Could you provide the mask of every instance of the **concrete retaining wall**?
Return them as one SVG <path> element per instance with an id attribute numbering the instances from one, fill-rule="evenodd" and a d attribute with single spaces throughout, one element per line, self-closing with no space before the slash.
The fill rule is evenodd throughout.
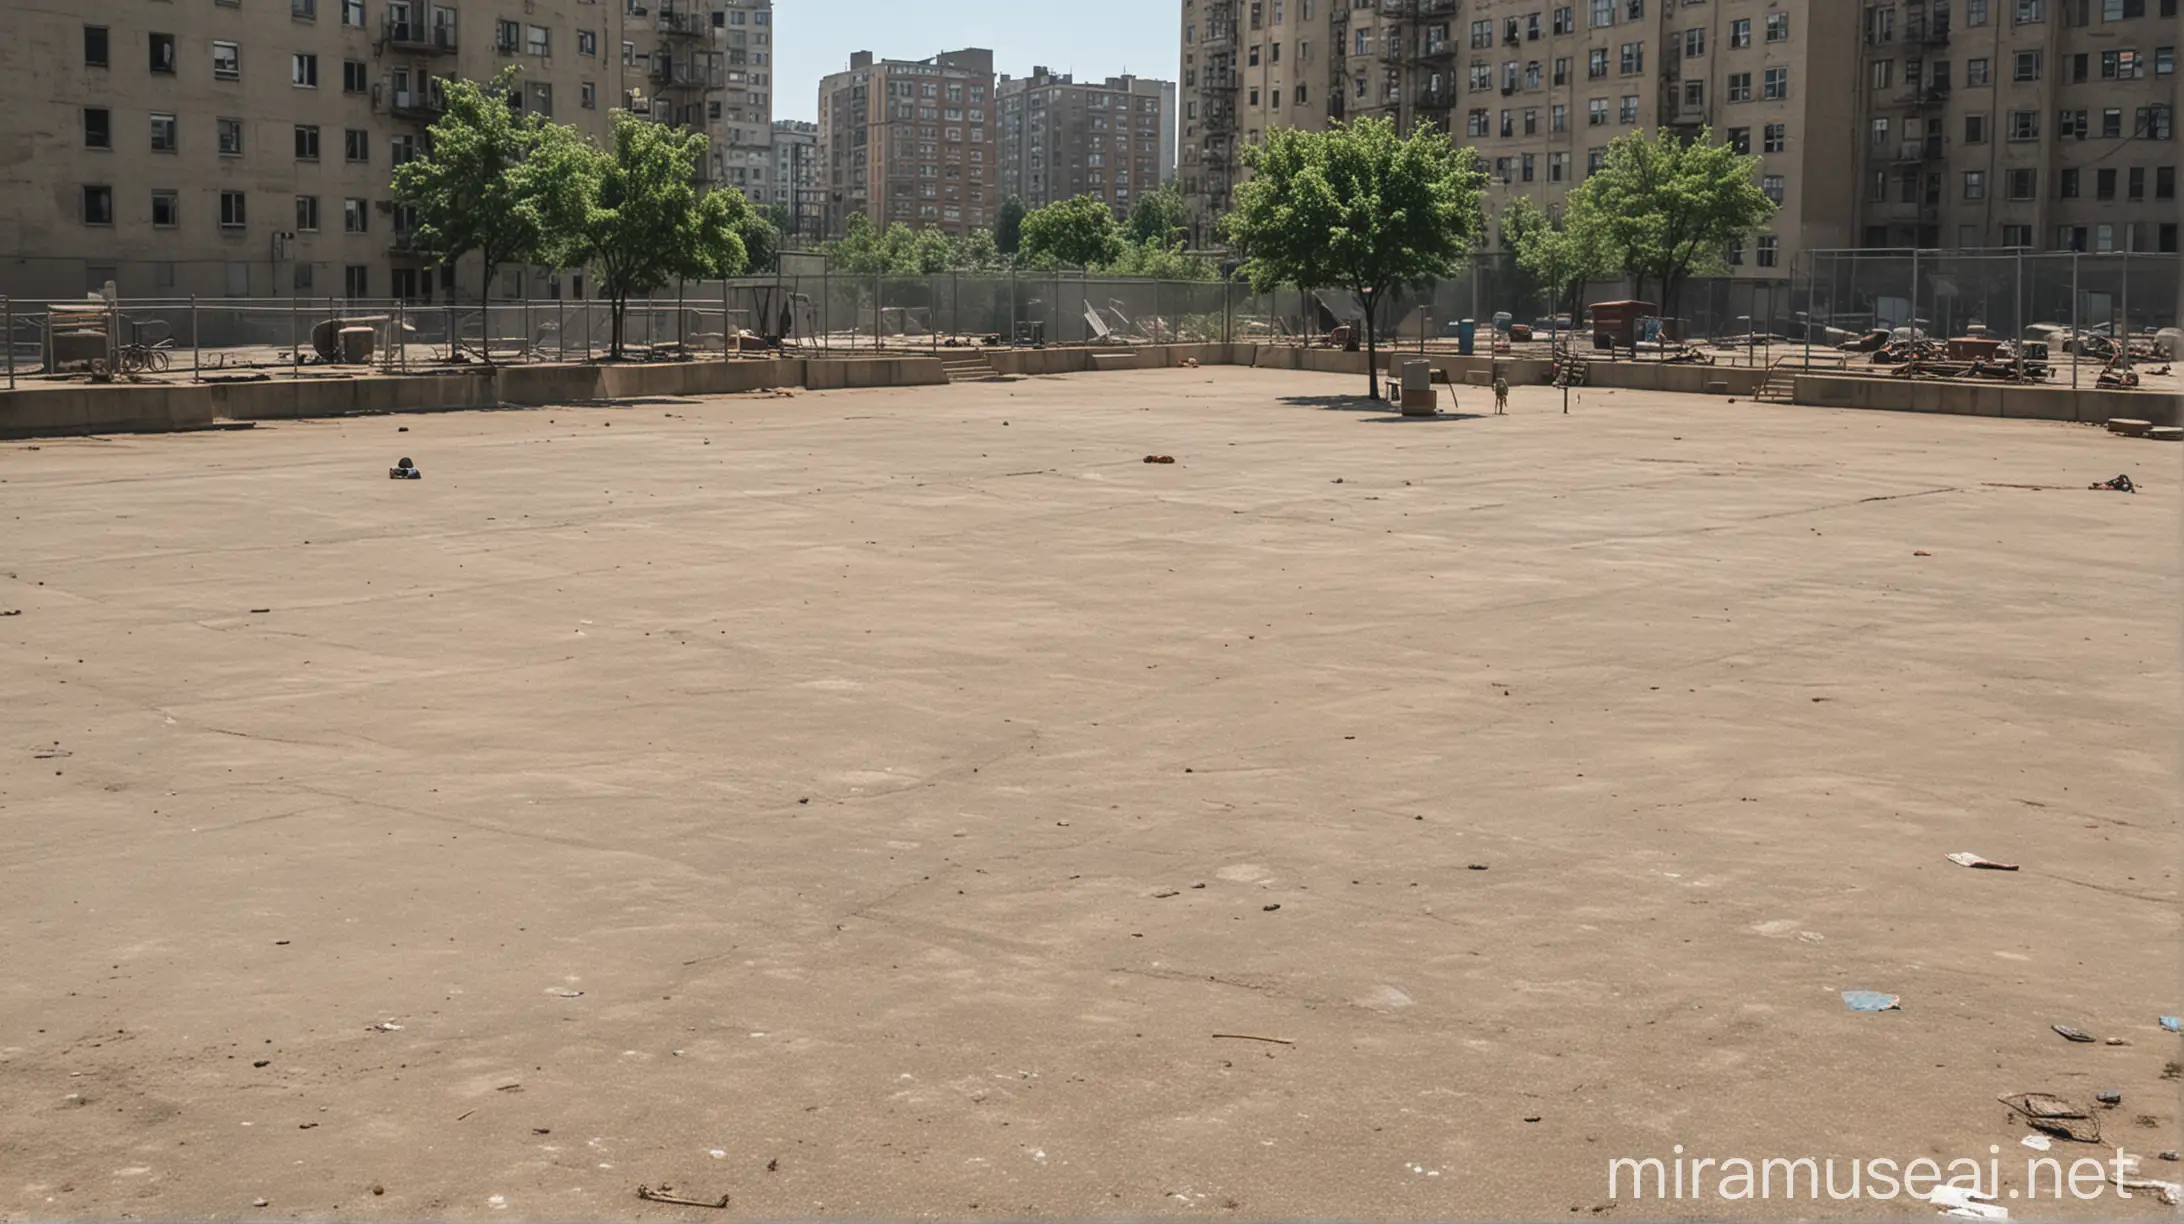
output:
<path id="1" fill-rule="evenodd" d="M 948 375 L 933 355 L 795 358 L 576 366 L 511 366 L 454 374 L 161 385 L 43 384 L 0 393 L 0 437 L 167 431 L 209 426 L 218 418 L 249 420 L 582 403 L 643 397 L 719 394 L 781 386 L 827 389 L 945 384 Z M 1796 404 L 2097 423 L 2122 415 L 2164 424 L 2184 423 L 2176 395 L 1801 374 L 1794 379 Z M 997 371 L 1020 375 L 1081 373 L 1095 369 L 1169 369 L 1194 360 L 1201 366 L 1234 365 L 1362 376 L 1368 368 L 1367 353 L 1253 344 L 1197 343 L 1125 347 L 989 350 L 984 354 Z M 1716 382 L 1734 396 L 1751 396 L 1765 380 L 1766 369 L 1603 361 L 1590 365 L 1589 386 L 1697 394 Z M 1461 386 L 1499 366 L 1514 385 L 1541 384 L 1552 379 L 1548 361 L 1388 351 L 1380 355 L 1392 378 L 1406 361 L 1423 359 Z"/>
<path id="2" fill-rule="evenodd" d="M 2145 419 L 2157 424 L 2180 424 L 2178 395 L 2093 389 L 2073 391 L 2066 387 L 1960 384 L 1904 379 L 1807 375 L 1796 377 L 1794 399 L 1801 405 L 2100 423 L 2118 417 Z"/>

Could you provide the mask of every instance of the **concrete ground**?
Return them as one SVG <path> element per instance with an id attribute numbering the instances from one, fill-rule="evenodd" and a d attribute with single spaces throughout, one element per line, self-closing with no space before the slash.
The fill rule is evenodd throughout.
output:
<path id="1" fill-rule="evenodd" d="M 1351 398 L 1363 379 L 1222 368 L 568 409 L 287 423 L 241 432 L 0 444 L 0 948 L 0 1218 L 1773 1217 L 1929 1218 L 1917 1202 L 1729 1202 L 1610 1194 L 1611 1158 L 1993 1159 L 2007 1193 L 2033 1157 L 1998 1094 L 2122 1092 L 2099 1147 L 2056 1141 L 2065 1163 L 2122 1146 L 2176 1181 L 2180 1040 L 2155 1022 L 2184 1010 L 2178 971 L 2178 452 L 2070 425 L 1765 406 L 1632 392 L 1517 390 L 1512 414 L 1406 421 Z M 2146 1195 L 2012 1205 L 2018 1219 L 2162 1215 Z M 726 1212 L 639 1201 L 638 1184 L 730 1203 Z M 1900 994 L 1900 1012 L 1852 1013 L 1839 991 Z M 1967 871 L 1943 856 L 1968 849 L 2023 868 Z M 2145 482 L 2136 497 L 2085 489 L 2120 470 Z M 2129 1044 L 2066 1043 L 2054 1023 Z M 382 475 L 407 454 L 423 481 Z"/>

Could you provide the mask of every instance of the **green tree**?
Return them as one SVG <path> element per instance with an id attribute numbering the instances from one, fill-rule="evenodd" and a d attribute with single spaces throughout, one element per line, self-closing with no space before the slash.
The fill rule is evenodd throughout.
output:
<path id="1" fill-rule="evenodd" d="M 1136 276 L 1162 280 L 1209 281 L 1218 279 L 1218 269 L 1211 261 L 1185 253 L 1181 241 L 1177 240 L 1169 244 L 1150 242 L 1133 242 L 1126 244 L 1119 257 L 1100 267 L 1099 271 L 1115 275 Z"/>
<path id="2" fill-rule="evenodd" d="M 1365 310 L 1369 395 L 1377 400 L 1377 312 L 1386 292 L 1454 273 L 1483 230 L 1479 200 L 1485 176 L 1474 150 L 1454 148 L 1443 134 L 1423 126 L 1404 139 L 1386 119 L 1363 118 L 1319 132 L 1277 128 L 1243 154 L 1251 179 L 1236 190 L 1234 207 L 1223 222 L 1229 236 L 1249 254 L 1241 270 L 1260 293 L 1285 283 L 1304 288 L 1339 286 L 1357 295 Z"/>
<path id="3" fill-rule="evenodd" d="M 1164 248 L 1176 242 L 1187 230 L 1187 215 L 1184 201 L 1179 185 L 1171 179 L 1151 192 L 1141 194 L 1131 208 L 1125 223 L 1125 232 L 1130 241 L 1141 244 L 1152 243 Z"/>
<path id="4" fill-rule="evenodd" d="M 1085 194 L 1031 211 L 1023 220 L 1020 255 L 1034 267 L 1057 266 L 1096 267 L 1120 258 L 1123 246 L 1122 232 L 1109 205 L 1097 196 Z"/>
<path id="5" fill-rule="evenodd" d="M 742 218 L 737 226 L 737 233 L 745 248 L 744 270 L 754 273 L 770 272 L 775 269 L 782 244 L 783 229 L 770 213 L 781 206 L 775 205 L 764 209 L 747 207 L 742 210 Z"/>
<path id="6" fill-rule="evenodd" d="M 616 113 L 610 149 L 583 146 L 582 164 L 591 186 L 584 223 L 566 247 L 566 262 L 587 262 L 597 270 L 611 306 L 611 356 L 623 356 L 624 323 L 630 295 L 658 290 L 676 279 L 734 275 L 745 267 L 746 251 L 738 232 L 751 208 L 742 194 L 723 190 L 699 194 L 692 180 L 705 155 L 706 137 Z"/>
<path id="7" fill-rule="evenodd" d="M 546 258 L 583 216 L 585 181 L 561 150 L 576 139 L 574 129 L 545 123 L 538 115 L 513 113 L 503 98 L 521 85 L 519 72 L 510 67 L 487 85 L 455 78 L 444 82 L 445 112 L 433 125 L 422 153 L 394 170 L 393 190 L 396 203 L 412 211 L 417 223 L 409 238 L 414 249 L 446 265 L 474 253 L 481 258 L 485 287 L 490 287 L 502 263 Z"/>
<path id="8" fill-rule="evenodd" d="M 1527 197 L 1516 197 L 1505 207 L 1501 220 L 1505 248 L 1515 251 L 1518 265 L 1547 285 L 1553 297 L 1551 311 L 1568 311 L 1574 323 L 1577 318 L 1586 284 L 1614 276 L 1619 263 L 1595 208 L 1581 190 L 1571 193 L 1560 216 L 1551 216 Z"/>
<path id="9" fill-rule="evenodd" d="M 1648 281 L 1661 285 L 1665 312 L 1674 316 L 1683 285 L 1691 275 L 1716 267 L 1724 250 L 1751 237 L 1777 210 L 1758 185 L 1759 158 L 1738 153 L 1728 144 L 1715 142 L 1710 128 L 1688 143 L 1662 128 L 1650 136 L 1637 132 L 1612 140 L 1602 166 L 1575 192 L 1601 221 L 1606 237 L 1634 284 L 1634 296 L 1642 299 Z"/>
<path id="10" fill-rule="evenodd" d="M 1027 214 L 1026 203 L 1019 197 L 1011 195 L 999 206 L 993 228 L 993 233 L 997 250 L 1003 255 L 1014 256 L 1020 251 L 1022 224 Z"/>

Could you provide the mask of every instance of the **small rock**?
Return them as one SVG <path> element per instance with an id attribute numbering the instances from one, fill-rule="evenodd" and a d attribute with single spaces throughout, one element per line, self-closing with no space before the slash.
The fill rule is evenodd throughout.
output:
<path id="1" fill-rule="evenodd" d="M 2180 1158 L 2180 1153 L 2175 1150 L 2167 1150 L 2159 1153 L 2159 1159 L 2171 1162 L 2177 1162 Z"/>
<path id="2" fill-rule="evenodd" d="M 1271 912 L 1279 910 L 1281 907 L 1279 903 L 1272 903 L 1262 906 L 1262 912 Z"/>
<path id="3" fill-rule="evenodd" d="M 2096 1099 L 2099 1103 L 2112 1106 L 2119 1105 L 2123 1099 L 2120 1090 L 2101 1090 L 2096 1095 Z"/>
<path id="4" fill-rule="evenodd" d="M 1488 864 L 1477 863 L 1467 864 L 1467 869 L 1474 871 L 1485 871 L 1489 869 Z"/>
<path id="5" fill-rule="evenodd" d="M 370 1188 L 370 1192 L 375 1196 L 383 1196 L 385 1192 L 384 1184 L 374 1183 Z"/>
<path id="6" fill-rule="evenodd" d="M 262 1197 L 255 1197 L 252 1201 L 253 1207 L 263 1208 L 269 1206 L 269 1199 Z"/>
<path id="7" fill-rule="evenodd" d="M 254 1060 L 252 1064 L 253 1068 L 263 1068 L 269 1065 L 270 1060 Z"/>

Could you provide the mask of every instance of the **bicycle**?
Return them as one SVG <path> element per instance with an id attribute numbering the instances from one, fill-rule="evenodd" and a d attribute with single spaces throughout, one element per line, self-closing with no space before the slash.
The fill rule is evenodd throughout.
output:
<path id="1" fill-rule="evenodd" d="M 163 339 L 153 344 L 133 343 L 121 345 L 116 351 L 116 369 L 122 373 L 150 372 L 155 373 L 166 372 L 170 367 L 170 340 Z"/>

